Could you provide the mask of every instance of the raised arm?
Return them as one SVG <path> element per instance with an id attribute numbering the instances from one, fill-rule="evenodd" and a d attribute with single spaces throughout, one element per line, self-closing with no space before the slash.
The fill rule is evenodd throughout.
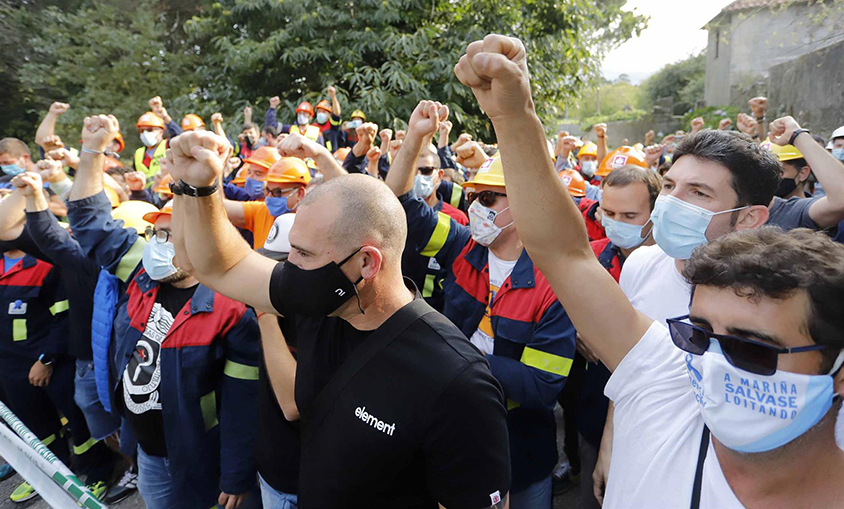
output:
<path id="1" fill-rule="evenodd" d="M 213 131 L 218 135 L 226 139 L 226 134 L 223 128 L 223 117 L 221 113 L 217 112 L 211 115 L 211 120 L 213 127 Z"/>
<path id="2" fill-rule="evenodd" d="M 326 147 L 299 134 L 290 134 L 279 143 L 277 149 L 283 157 L 297 157 L 301 159 L 305 159 L 309 158 L 313 159 L 326 181 L 349 173 L 339 164 Z"/>
<path id="3" fill-rule="evenodd" d="M 339 117 L 341 114 L 341 107 L 338 99 L 336 94 L 336 90 L 334 86 L 328 86 L 327 92 L 331 100 L 332 114 Z"/>
<path id="4" fill-rule="evenodd" d="M 0 241 L 9 241 L 17 239 L 21 234 L 24 227 L 26 200 L 22 190 L 16 188 L 11 194 L 4 199 L 0 200 Z"/>
<path id="5" fill-rule="evenodd" d="M 511 208 L 521 239 L 537 266 L 542 270 L 575 326 L 584 338 L 593 338 L 589 344 L 609 369 L 613 370 L 644 334 L 652 322 L 633 308 L 611 276 L 598 262 L 589 245 L 585 227 L 578 210 L 548 159 L 543 127 L 533 107 L 524 45 L 518 39 L 489 34 L 484 40 L 471 43 L 455 69 L 458 78 L 466 85 L 471 87 L 480 105 L 490 118 L 497 134 Z M 600 309 L 614 320 L 594 320 L 594 309 Z"/>
<path id="6" fill-rule="evenodd" d="M 229 221 L 224 207 L 221 189 L 207 197 L 174 196 L 173 235 L 177 263 L 180 267 L 193 273 L 203 284 L 233 299 L 250 305 L 260 311 L 276 313 L 271 303 L 269 295 L 269 283 L 275 262 L 254 252 Z M 168 154 L 169 167 L 175 181 L 181 181 L 196 187 L 209 187 L 221 181 L 224 164 L 231 152 L 231 145 L 222 137 L 206 131 L 184 133 L 172 142 Z"/>
<path id="7" fill-rule="evenodd" d="M 596 124 L 593 129 L 596 135 L 597 143 L 596 141 L 597 149 L 597 159 L 599 166 L 609 151 L 606 137 L 607 131 L 607 125 L 602 123 L 600 124 Z"/>
<path id="8" fill-rule="evenodd" d="M 42 121 L 37 129 L 35 139 L 36 143 L 46 151 L 54 150 L 60 147 L 55 144 L 55 126 L 59 117 L 69 109 L 70 105 L 66 103 L 54 102 L 51 105 L 47 114 Z"/>
<path id="9" fill-rule="evenodd" d="M 448 116 L 448 108 L 440 103 L 431 101 L 421 101 L 414 110 L 408 123 L 408 128 L 406 136 L 397 154 L 385 181 L 396 196 L 401 196 L 407 193 L 412 189 L 416 172 L 416 162 L 421 152 L 425 139 L 437 131 L 440 121 L 445 121 Z"/>

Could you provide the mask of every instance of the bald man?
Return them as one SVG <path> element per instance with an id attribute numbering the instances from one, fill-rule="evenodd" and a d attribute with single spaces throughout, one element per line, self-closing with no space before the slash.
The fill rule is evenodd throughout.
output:
<path id="1" fill-rule="evenodd" d="M 309 193 L 301 203 L 289 235 L 291 251 L 284 265 L 253 252 L 226 218 L 221 193 L 217 186 L 230 148 L 225 139 L 208 132 L 194 132 L 173 139 L 169 154 L 171 173 L 180 184 L 174 204 L 174 231 L 179 265 L 190 269 L 201 282 L 232 298 L 249 304 L 258 309 L 267 366 L 276 397 L 288 421 L 301 418 L 302 440 L 299 492 L 300 508 L 341 506 L 482 508 L 504 506 L 510 482 L 509 452 L 504 397 L 484 358 L 449 321 L 426 304 L 414 286 L 402 278 L 400 262 L 408 231 L 399 201 L 383 183 L 364 175 L 347 175 L 323 146 L 297 138 L 279 148 L 283 155 L 313 158 L 327 180 Z M 282 346 L 295 340 L 299 352 L 296 360 Z M 275 316 L 284 316 L 280 330 Z"/>

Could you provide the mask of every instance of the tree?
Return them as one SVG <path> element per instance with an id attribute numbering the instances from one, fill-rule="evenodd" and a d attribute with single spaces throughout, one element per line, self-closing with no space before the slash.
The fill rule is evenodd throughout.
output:
<path id="1" fill-rule="evenodd" d="M 324 98 L 324 88 L 335 84 L 345 108 L 362 108 L 371 120 L 396 128 L 407 118 L 418 100 L 432 98 L 449 104 L 457 124 L 488 140 L 492 128 L 468 89 L 455 80 L 452 69 L 468 43 L 491 32 L 518 35 L 525 43 L 529 54 L 534 96 L 540 114 L 547 118 L 555 108 L 560 108 L 597 74 L 597 67 L 606 50 L 644 29 L 646 18 L 621 10 L 624 0 L 610 0 L 605 2 L 540 0 L 454 2 L 449 0 L 337 0 L 220 0 L 185 26 L 205 57 L 198 71 L 204 77 L 199 94 L 222 104 L 278 95 L 282 98 L 280 117 L 292 119 L 295 104 L 302 99 L 314 101 Z"/>
<path id="2" fill-rule="evenodd" d="M 705 81 L 706 63 L 705 50 L 697 55 L 693 55 L 683 60 L 665 66 L 645 81 L 642 86 L 652 102 L 668 97 L 672 98 L 674 104 L 672 114 L 681 115 L 695 108 L 697 100 L 703 100 L 703 92 Z"/>

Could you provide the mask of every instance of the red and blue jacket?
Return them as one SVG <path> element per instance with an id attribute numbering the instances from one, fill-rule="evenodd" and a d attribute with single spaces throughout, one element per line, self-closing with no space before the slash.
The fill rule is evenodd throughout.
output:
<path id="1" fill-rule="evenodd" d="M 512 272 L 502 285 L 490 308 L 490 320 L 494 336 L 493 354 L 486 356 L 492 373 L 500 383 L 508 400 L 508 422 L 513 480 L 512 491 L 518 491 L 537 481 L 547 477 L 557 462 L 556 427 L 553 411 L 557 397 L 564 385 L 575 353 L 575 329 L 542 273 L 535 267 L 527 252 L 523 251 Z M 488 248 L 473 242 L 469 227 L 461 225 L 444 213 L 435 211 L 424 202 L 408 193 L 399 198 L 406 212 L 408 227 L 408 248 L 424 256 L 435 257 L 440 266 L 448 270 L 444 285 L 444 315 L 457 325 L 468 338 L 474 334 L 485 314 L 490 294 L 488 256 Z"/>
<path id="2" fill-rule="evenodd" d="M 12 371 L 27 373 L 42 353 L 53 357 L 67 352 L 68 325 L 67 320 L 69 305 L 58 269 L 48 263 L 27 254 L 10 268 L 4 266 L 3 256 L 0 256 L 0 318 L 0 368 L 6 372 Z"/>
<path id="3" fill-rule="evenodd" d="M 246 493 L 254 486 L 256 471 L 254 452 L 256 436 L 256 412 L 260 355 L 260 335 L 254 311 L 200 284 L 194 294 L 177 315 L 162 345 L 160 393 L 168 456 L 180 506 L 189 509 L 215 506 L 220 491 L 232 494 Z M 109 371 L 113 398 L 121 397 L 119 381 L 144 330 L 160 287 L 142 268 L 141 257 L 145 243 L 134 230 L 111 218 L 111 205 L 103 192 L 94 196 L 68 203 L 68 216 L 75 236 L 85 251 L 120 281 L 113 323 Z"/>
<path id="4" fill-rule="evenodd" d="M 616 246 L 607 238 L 601 239 L 590 242 L 590 246 L 601 264 L 612 276 L 617 283 L 619 280 L 621 271 L 625 258 L 620 249 Z"/>
<path id="5" fill-rule="evenodd" d="M 588 237 L 590 241 L 600 240 L 606 238 L 606 233 L 601 223 L 596 218 L 596 211 L 600 204 L 599 202 L 586 198 L 581 198 L 577 203 L 585 222 L 587 229 Z"/>

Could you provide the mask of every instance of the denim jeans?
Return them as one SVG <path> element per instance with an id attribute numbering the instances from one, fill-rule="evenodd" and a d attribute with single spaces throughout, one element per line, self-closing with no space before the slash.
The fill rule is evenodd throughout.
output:
<path id="1" fill-rule="evenodd" d="M 172 509 L 178 507 L 178 494 L 175 493 L 168 458 L 148 456 L 139 445 L 137 458 L 138 474 L 138 489 L 143 499 L 147 509 Z"/>
<path id="2" fill-rule="evenodd" d="M 259 474 L 262 501 L 264 509 L 298 509 L 298 499 L 297 495 L 289 494 L 278 491 L 271 487 Z"/>
<path id="3" fill-rule="evenodd" d="M 93 361 L 81 360 L 76 360 L 74 401 L 83 413 L 92 437 L 96 440 L 102 440 L 120 429 L 120 419 L 105 411 L 98 397 L 93 366 Z"/>
<path id="4" fill-rule="evenodd" d="M 520 492 L 510 494 L 510 498 L 509 505 L 510 509 L 551 509 L 552 505 L 552 479 L 550 475 L 548 477 L 532 484 Z"/>

